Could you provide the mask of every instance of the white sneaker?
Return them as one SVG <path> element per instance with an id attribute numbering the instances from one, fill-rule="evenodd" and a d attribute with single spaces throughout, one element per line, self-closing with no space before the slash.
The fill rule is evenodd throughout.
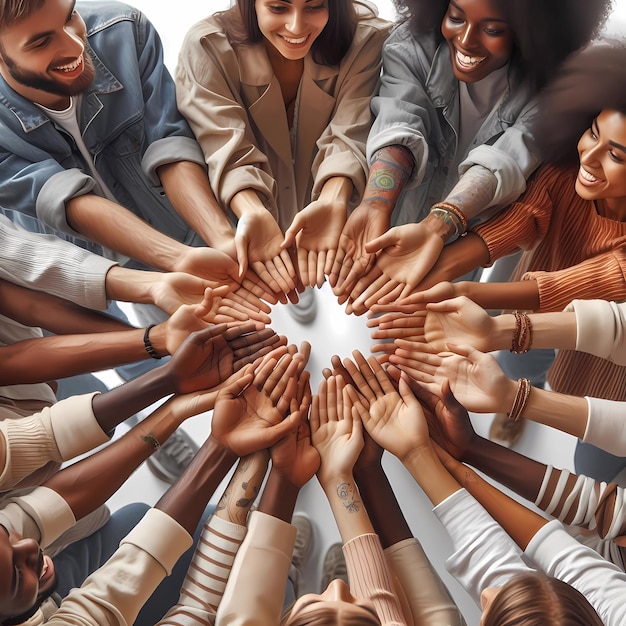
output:
<path id="1" fill-rule="evenodd" d="M 307 287 L 303 293 L 299 294 L 299 301 L 296 303 L 289 303 L 288 310 L 292 317 L 298 322 L 305 325 L 313 322 L 317 313 L 317 305 L 314 288 Z"/>

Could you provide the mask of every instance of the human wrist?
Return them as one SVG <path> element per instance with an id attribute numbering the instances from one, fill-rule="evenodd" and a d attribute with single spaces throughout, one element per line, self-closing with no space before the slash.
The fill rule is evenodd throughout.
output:
<path id="1" fill-rule="evenodd" d="M 489 349 L 483 351 L 506 350 L 510 348 L 516 325 L 515 315 L 511 314 L 501 314 L 492 318 L 492 329 L 489 336 Z"/>
<path id="2" fill-rule="evenodd" d="M 148 336 L 149 341 L 154 351 L 159 355 L 163 357 L 169 354 L 167 347 L 167 322 L 162 322 L 162 323 L 152 326 L 149 331 Z"/>
<path id="3" fill-rule="evenodd" d="M 439 237 L 445 242 L 456 233 L 455 224 L 450 220 L 445 218 L 445 216 L 440 212 L 434 212 L 430 211 L 420 223 L 430 231 L 430 232 Z"/>
<path id="4" fill-rule="evenodd" d="M 281 472 L 272 467 L 268 476 L 258 508 L 258 511 L 278 518 L 286 522 L 290 522 L 294 511 L 297 498 L 300 490 Z"/>

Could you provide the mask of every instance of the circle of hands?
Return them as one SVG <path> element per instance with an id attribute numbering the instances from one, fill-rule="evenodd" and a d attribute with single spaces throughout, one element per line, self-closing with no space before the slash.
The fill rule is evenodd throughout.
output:
<path id="1" fill-rule="evenodd" d="M 450 283 L 441 283 L 419 291 L 419 278 L 401 268 L 411 261 L 404 256 L 393 232 L 390 247 L 369 255 L 373 236 L 384 239 L 375 229 L 364 237 L 365 228 L 348 229 L 344 219 L 324 229 L 319 216 L 330 217 L 312 204 L 298 215 L 283 238 L 278 227 L 262 221 L 240 222 L 235 244 L 245 261 L 237 263 L 227 253 L 211 248 L 192 249 L 156 296 L 161 307 L 170 313 L 166 337 L 177 395 L 170 401 L 181 420 L 213 408 L 210 437 L 240 458 L 268 448 L 274 467 L 299 488 L 316 474 L 321 481 L 340 471 L 351 472 L 358 465 L 380 463 L 383 448 L 401 459 L 430 447 L 445 461 L 452 455 L 461 461 L 475 436 L 467 411 L 496 412 L 511 404 L 502 390 L 510 383 L 488 351 L 494 321 L 482 308 L 463 297 L 455 297 Z M 315 396 L 312 392 L 307 367 L 311 346 L 305 342 L 298 348 L 269 328 L 271 305 L 297 301 L 305 286 L 320 287 L 327 277 L 339 303 L 347 302 L 346 314 L 369 311 L 368 324 L 376 341 L 368 358 L 356 350 L 350 358 L 332 357 Z M 402 270 L 391 280 L 394 267 Z"/>

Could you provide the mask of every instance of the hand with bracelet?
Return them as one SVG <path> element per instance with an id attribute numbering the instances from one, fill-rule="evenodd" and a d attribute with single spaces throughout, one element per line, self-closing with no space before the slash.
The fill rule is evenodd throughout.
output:
<path id="1" fill-rule="evenodd" d="M 368 242 L 365 247 L 367 252 L 378 253 L 374 267 L 359 280 L 350 294 L 350 312 L 361 314 L 365 312 L 375 303 L 385 304 L 408 296 L 421 282 L 437 261 L 446 242 L 453 235 L 462 235 L 466 232 L 467 221 L 459 209 L 449 203 L 443 202 L 433 206 L 430 213 L 422 222 L 394 227 L 379 237 Z"/>

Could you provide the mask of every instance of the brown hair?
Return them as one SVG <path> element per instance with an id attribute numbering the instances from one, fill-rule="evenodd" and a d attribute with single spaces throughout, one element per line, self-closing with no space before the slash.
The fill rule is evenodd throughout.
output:
<path id="1" fill-rule="evenodd" d="M 483 626 L 603 626 L 603 622 L 584 596 L 577 590 L 562 581 L 539 572 L 516 575 L 502 587 L 483 616 Z"/>
<path id="2" fill-rule="evenodd" d="M 352 42 L 356 28 L 357 18 L 353 0 L 326 0 L 328 5 L 329 19 L 325 27 L 313 44 L 311 50 L 314 60 L 318 63 L 324 65 L 338 65 L 348 50 Z M 259 29 L 255 5 L 255 0 L 236 0 L 235 4 L 228 10 L 216 13 L 215 16 L 224 29 L 231 43 L 238 44 L 254 44 L 263 40 L 263 35 Z"/>
<path id="3" fill-rule="evenodd" d="M 0 30 L 7 26 L 10 26 L 22 19 L 26 18 L 39 9 L 44 4 L 45 0 L 0 0 Z"/>

